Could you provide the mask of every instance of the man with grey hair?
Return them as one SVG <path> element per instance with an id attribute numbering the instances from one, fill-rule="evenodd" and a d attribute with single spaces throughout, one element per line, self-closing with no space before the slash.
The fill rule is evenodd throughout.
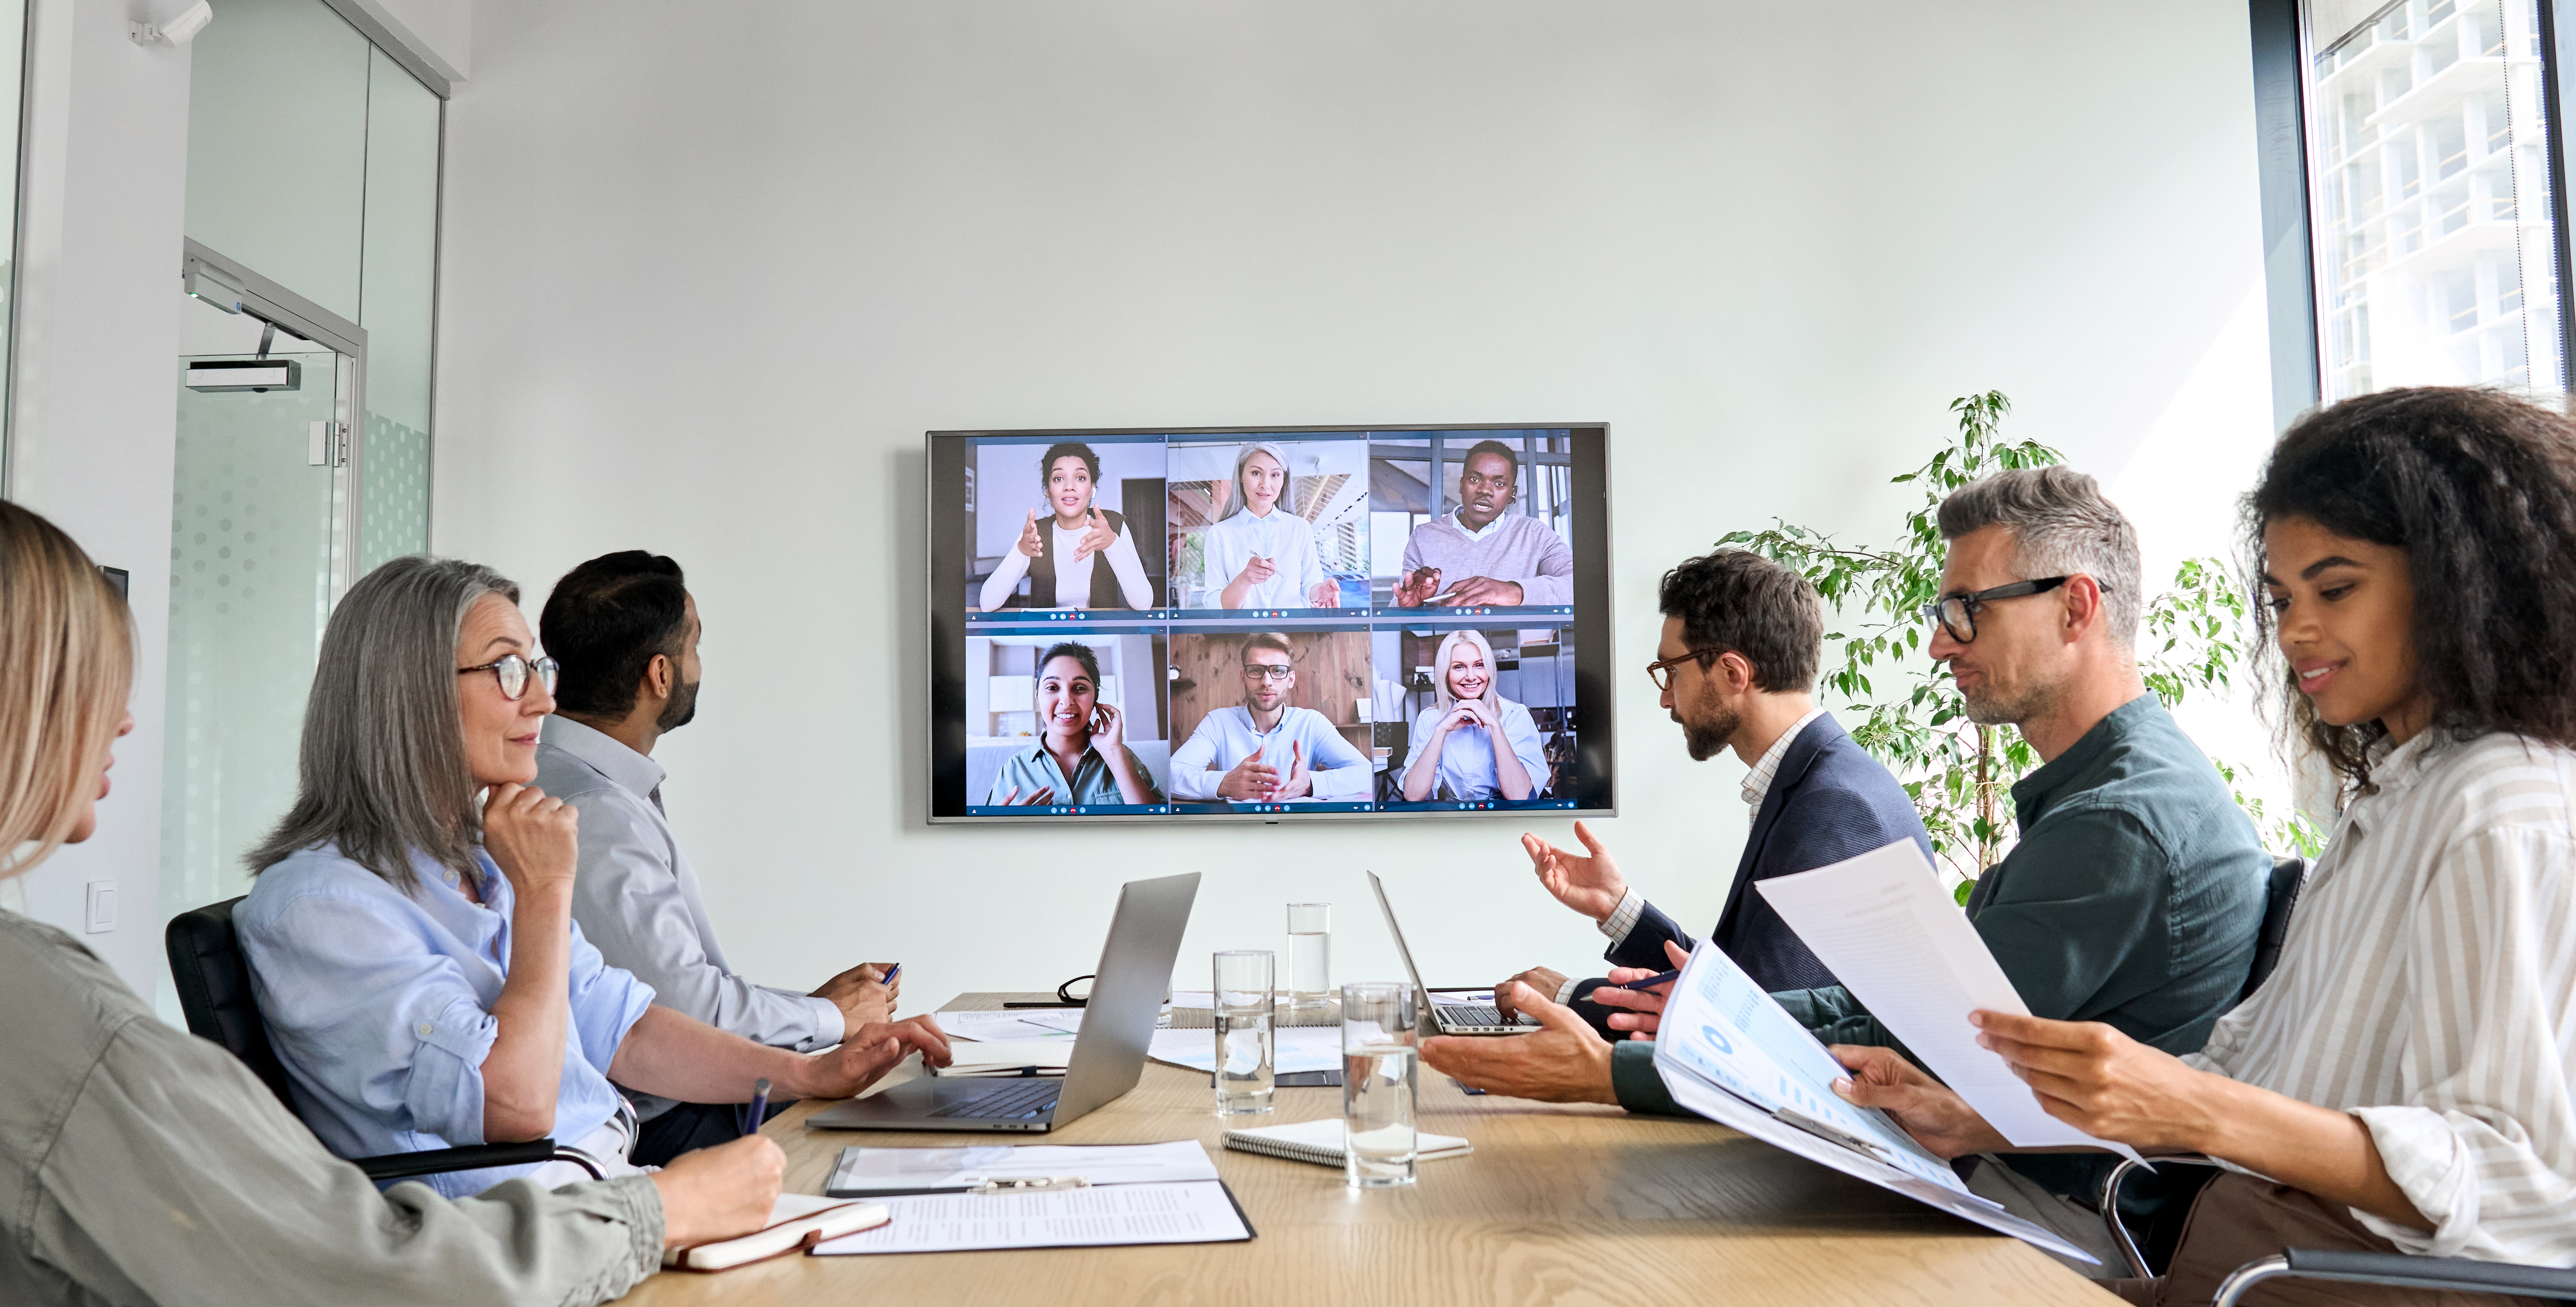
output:
<path id="1" fill-rule="evenodd" d="M 2044 764 L 2012 786 L 2020 842 L 1979 879 L 1967 905 L 1975 928 L 2034 1015 L 2054 1020 L 2103 1022 L 2169 1053 L 2196 1052 L 2247 982 L 2262 917 L 2270 858 L 2216 770 L 2144 685 L 2132 651 L 2141 610 L 2141 567 L 2134 529 L 2089 476 L 2057 467 L 2003 472 L 1957 490 L 1940 507 L 1937 524 L 1949 547 L 1937 602 L 1925 607 L 1931 657 L 1948 663 L 1973 722 L 2017 727 Z M 2018 1153 L 1982 1159 L 1970 1179 L 1971 1189 L 2105 1256 L 2097 1275 L 2122 1266 L 2097 1215 L 2067 1202 L 2091 1202 L 2111 1155 Z M 1826 1044 L 1898 1046 L 1898 1041 L 1843 987 L 1783 992 L 1773 996 Z M 1634 1110 L 1677 1112 L 1657 1080 L 1610 1081 L 1606 1056 L 1599 1071 L 1541 1096 L 1617 1102 Z M 2134 1184 L 2123 1195 L 2147 1215 L 2163 1204 Z M 1532 993 L 1517 1006 L 1546 1022 L 1550 1003 Z M 1651 1014 L 1661 997 L 1635 994 L 1627 1004 Z M 1648 1016 L 1636 1038 L 1651 1038 L 1654 1020 Z"/>

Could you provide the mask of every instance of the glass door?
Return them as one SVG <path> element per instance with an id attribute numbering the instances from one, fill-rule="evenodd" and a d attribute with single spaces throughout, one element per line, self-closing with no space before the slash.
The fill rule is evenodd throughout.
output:
<path id="1" fill-rule="evenodd" d="M 231 897 L 248 889 L 242 855 L 274 826 L 294 798 L 301 719 L 323 628 L 336 595 L 354 580 L 355 480 L 349 423 L 364 334 L 347 351 L 309 337 L 338 335 L 228 285 L 191 280 L 199 294 L 183 295 L 174 488 L 161 891 L 165 913 Z M 264 309 L 293 327 L 254 316 Z"/>

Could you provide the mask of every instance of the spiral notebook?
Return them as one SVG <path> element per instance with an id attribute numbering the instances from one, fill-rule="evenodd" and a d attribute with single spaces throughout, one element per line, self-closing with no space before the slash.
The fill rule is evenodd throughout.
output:
<path id="1" fill-rule="evenodd" d="M 1340 1118 L 1326 1118 L 1297 1124 L 1227 1130 L 1223 1139 L 1226 1148 L 1341 1168 L 1346 1162 L 1345 1123 Z M 1468 1155 L 1474 1148 L 1466 1138 L 1424 1133 L 1417 1134 L 1417 1161 L 1426 1161 Z"/>

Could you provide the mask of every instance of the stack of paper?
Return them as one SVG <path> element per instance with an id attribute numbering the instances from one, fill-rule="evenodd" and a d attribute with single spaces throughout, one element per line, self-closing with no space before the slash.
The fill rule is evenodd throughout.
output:
<path id="1" fill-rule="evenodd" d="M 1240 1241 L 1254 1237 L 1250 1225 L 1216 1173 L 1212 1159 L 1196 1140 L 1129 1146 L 991 1146 L 921 1149 L 846 1147 L 831 1179 L 831 1193 L 873 1193 L 892 1218 L 886 1225 L 813 1247 L 818 1256 L 989 1249 Z M 963 1191 L 986 1180 L 1073 1176 L 1089 1181 L 1086 1187 L 1032 1192 L 980 1193 Z"/>
<path id="2" fill-rule="evenodd" d="M 951 1044 L 952 1065 L 945 1068 L 931 1068 L 934 1074 L 945 1077 L 1063 1076 L 1076 1042 L 1070 1038 L 995 1040 Z"/>
<path id="3" fill-rule="evenodd" d="M 1692 1111 L 1783 1149 L 2047 1249 L 2088 1262 L 2097 1260 L 2051 1232 L 1969 1192 L 1947 1164 L 1923 1148 L 1883 1113 L 1845 1103 L 1829 1086 L 1847 1073 L 1832 1055 L 1727 957 L 1704 938 L 1673 986 L 1655 1041 L 1654 1064 L 1677 1102 Z"/>
<path id="4" fill-rule="evenodd" d="M 853 1146 L 844 1148 L 827 1183 L 826 1193 L 834 1198 L 867 1197 L 964 1191 L 989 1180 L 1078 1176 L 1095 1185 L 1215 1180 L 1218 1174 L 1204 1147 L 1193 1139 L 1148 1145 L 991 1145 L 937 1148 L 894 1148 Z"/>
<path id="5" fill-rule="evenodd" d="M 1059 1039 L 1069 1043 L 1080 1027 L 1083 1011 L 1076 1009 L 1050 1010 L 968 1011 L 934 1013 L 933 1018 L 953 1040 L 984 1041 L 1009 1041 Z"/>

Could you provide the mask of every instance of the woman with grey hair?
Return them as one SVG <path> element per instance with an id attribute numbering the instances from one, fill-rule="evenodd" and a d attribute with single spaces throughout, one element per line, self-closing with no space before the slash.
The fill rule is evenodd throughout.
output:
<path id="1" fill-rule="evenodd" d="M 0 914 L 0 1186 L 0 1303 L 147 1302 L 169 1307 L 260 1301 L 280 1307 L 450 1302 L 583 1307 L 618 1295 L 657 1268 L 663 1250 L 745 1233 L 764 1224 L 779 1191 L 783 1154 L 759 1136 L 692 1154 L 659 1172 L 545 1190 L 522 1180 L 454 1202 L 413 1183 L 380 1194 L 359 1169 L 330 1155 L 243 1062 L 215 1044 L 166 1024 L 78 937 L 11 911 Z M 38 515 L 0 500 L 0 741 L 0 883 L 32 870 L 62 845 L 84 842 L 97 830 L 115 740 L 131 728 L 132 625 L 124 602 L 76 543 Z"/>
<path id="2" fill-rule="evenodd" d="M 1236 457 L 1227 508 L 1206 531 L 1202 541 L 1204 589 L 1224 609 L 1338 607 L 1338 584 L 1322 572 L 1310 521 L 1280 506 L 1290 484 L 1287 451 L 1277 442 L 1262 441 L 1243 444 Z"/>
<path id="3" fill-rule="evenodd" d="M 634 1139 L 634 1116 L 612 1083 L 688 1102 L 743 1102 L 763 1077 L 785 1098 L 852 1096 L 915 1047 L 945 1065 L 947 1041 L 930 1018 L 868 1025 L 833 1051 L 808 1056 L 757 1044 L 656 1005 L 650 987 L 604 962 L 570 916 L 577 847 L 575 811 L 532 788 L 539 721 L 552 710 L 553 661 L 538 657 L 512 582 L 468 562 L 411 556 L 385 564 L 353 586 L 329 619 L 303 725 L 297 799 L 274 833 L 247 858 L 258 882 L 234 915 L 262 1013 L 304 1119 L 338 1155 L 352 1157 L 552 1136 L 620 1171 Z M 456 1198 L 533 1170 L 524 1167 L 441 1174 L 430 1185 Z M 559 1161 L 532 1168 L 540 1182 L 553 1180 Z"/>

